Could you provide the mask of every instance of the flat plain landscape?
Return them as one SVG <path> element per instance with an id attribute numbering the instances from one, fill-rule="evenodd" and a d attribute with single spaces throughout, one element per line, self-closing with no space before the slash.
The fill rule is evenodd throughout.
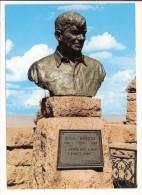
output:
<path id="1" fill-rule="evenodd" d="M 6 118 L 7 123 L 7 127 L 18 126 L 29 126 L 34 125 L 34 121 L 35 115 L 18 115 L 8 114 Z M 101 118 L 109 122 L 122 122 L 126 121 L 126 116 L 124 115 L 102 115 L 102 117 Z"/>

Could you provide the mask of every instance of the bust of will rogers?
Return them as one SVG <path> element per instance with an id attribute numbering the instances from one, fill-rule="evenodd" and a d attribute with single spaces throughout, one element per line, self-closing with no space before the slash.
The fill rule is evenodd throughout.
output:
<path id="1" fill-rule="evenodd" d="M 90 97 L 95 96 L 103 81 L 105 77 L 105 71 L 101 63 L 94 59 L 87 56 L 84 56 L 81 52 L 84 44 L 86 31 L 87 33 L 86 21 L 84 17 L 75 12 L 65 12 L 57 17 L 55 21 L 55 36 L 58 41 L 58 45 L 56 49 L 55 53 L 45 57 L 33 63 L 28 72 L 28 79 L 35 82 L 35 84 L 44 89 L 46 89 L 50 92 L 50 96 L 86 96 Z"/>

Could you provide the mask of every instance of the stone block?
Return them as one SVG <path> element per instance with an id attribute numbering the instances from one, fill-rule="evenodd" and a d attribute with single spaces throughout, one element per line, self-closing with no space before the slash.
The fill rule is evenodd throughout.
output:
<path id="1" fill-rule="evenodd" d="M 113 143 L 108 146 L 111 148 L 119 148 L 121 151 L 121 149 L 125 149 L 128 150 L 126 149 L 130 150 L 129 149 L 133 150 L 137 150 L 137 144 L 135 143 Z"/>
<path id="2" fill-rule="evenodd" d="M 115 147 L 111 149 L 110 152 L 110 156 L 112 157 L 116 156 L 114 157 L 125 158 L 134 158 L 135 156 L 135 155 L 134 151 L 129 151 L 130 148 L 124 148 L 126 149 L 121 148 L 123 149 L 119 148 L 118 150 L 118 147 Z"/>
<path id="3" fill-rule="evenodd" d="M 110 157 L 112 158 L 114 157 L 128 159 L 134 159 L 136 157 L 137 145 L 136 143 L 112 143 L 114 144 L 110 144 Z"/>
<path id="4" fill-rule="evenodd" d="M 32 153 L 32 149 L 15 149 L 11 151 L 7 150 L 7 162 L 9 165 L 22 166 L 26 166 L 31 165 Z"/>
<path id="5" fill-rule="evenodd" d="M 128 124 L 132 124 L 136 125 L 136 112 L 127 112 L 126 117 L 126 123 Z"/>
<path id="6" fill-rule="evenodd" d="M 108 134 L 108 138 L 109 144 L 113 143 L 117 143 L 132 142 L 136 142 L 136 125 L 132 125 L 120 124 L 107 124 L 106 123 L 105 128 L 109 135 Z"/>
<path id="7" fill-rule="evenodd" d="M 136 76 L 127 87 L 126 90 L 128 93 L 136 93 Z"/>
<path id="8" fill-rule="evenodd" d="M 108 137 L 108 133 L 104 127 L 104 122 L 102 119 L 95 117 L 61 117 L 59 118 L 44 118 L 38 121 L 37 126 L 35 130 L 35 138 L 32 163 L 29 185 L 29 189 L 73 189 L 94 188 L 113 188 L 111 177 L 111 165 L 109 157 Z M 103 150 L 104 166 L 102 171 L 98 171 L 90 168 L 86 170 L 82 170 L 78 169 L 76 170 L 57 170 L 57 165 L 58 143 L 59 129 L 70 130 L 101 130 Z"/>
<path id="9" fill-rule="evenodd" d="M 21 166 L 17 167 L 10 165 L 8 165 L 7 168 L 7 183 L 8 185 L 12 185 L 15 186 L 13 185 L 26 184 L 26 186 L 29 179 L 29 175 L 30 167 L 28 166 Z"/>
<path id="10" fill-rule="evenodd" d="M 107 124 L 106 123 L 105 128 L 108 133 L 108 141 L 109 143 L 118 142 L 124 142 L 123 131 L 123 126 L 125 125 L 121 124 Z"/>
<path id="11" fill-rule="evenodd" d="M 33 128 L 31 127 L 8 127 L 7 130 L 7 146 L 10 147 L 28 146 L 32 146 L 33 144 Z"/>
<path id="12" fill-rule="evenodd" d="M 136 101 L 127 101 L 127 112 L 136 112 Z"/>
<path id="13" fill-rule="evenodd" d="M 128 93 L 127 96 L 127 101 L 136 101 L 136 93 Z"/>
<path id="14" fill-rule="evenodd" d="M 30 167 L 31 166 L 20 166 L 16 167 L 16 184 L 20 184 L 27 183 L 29 179 Z"/>
<path id="15" fill-rule="evenodd" d="M 130 143 L 138 141 L 137 140 L 137 138 L 136 125 L 124 125 L 123 134 L 124 142 Z"/>
<path id="16" fill-rule="evenodd" d="M 41 103 L 41 112 L 44 118 L 45 117 L 83 117 L 100 117 L 101 115 L 101 99 L 96 99 L 89 97 L 68 96 L 67 96 L 62 96 L 64 97 L 56 97 L 44 98 Z"/>
<path id="17" fill-rule="evenodd" d="M 16 180 L 16 167 L 15 166 L 7 165 L 7 183 L 8 185 L 13 184 L 15 184 Z"/>
<path id="18" fill-rule="evenodd" d="M 16 190 L 20 189 L 18 190 L 27 189 L 27 183 L 21 183 L 23 184 L 18 184 L 7 186 L 7 189 L 10 190 L 16 189 Z"/>

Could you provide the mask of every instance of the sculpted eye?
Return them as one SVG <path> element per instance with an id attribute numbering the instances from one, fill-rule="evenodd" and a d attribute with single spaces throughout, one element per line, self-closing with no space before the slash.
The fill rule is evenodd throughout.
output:
<path id="1" fill-rule="evenodd" d="M 74 35 L 78 35 L 80 33 L 76 30 L 71 30 L 71 33 Z"/>

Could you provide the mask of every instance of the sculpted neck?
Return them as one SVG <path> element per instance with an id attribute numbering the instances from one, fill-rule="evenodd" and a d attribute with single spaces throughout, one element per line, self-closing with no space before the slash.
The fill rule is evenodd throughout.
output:
<path id="1" fill-rule="evenodd" d="M 62 47 L 64 46 L 59 45 L 57 48 L 58 50 L 61 54 L 62 55 L 65 57 L 67 57 L 69 60 L 74 61 L 76 60 L 74 59 L 81 57 L 79 56 L 83 56 L 82 55 L 81 51 L 78 52 L 77 50 L 77 52 L 72 50 L 67 50 L 69 49 Z"/>

